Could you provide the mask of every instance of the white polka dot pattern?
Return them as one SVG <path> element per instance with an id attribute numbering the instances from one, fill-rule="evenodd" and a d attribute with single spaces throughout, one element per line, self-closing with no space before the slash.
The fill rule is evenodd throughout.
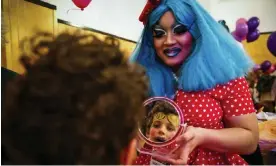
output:
<path id="1" fill-rule="evenodd" d="M 213 129 L 218 129 L 225 128 L 222 121 L 223 117 L 238 116 L 255 112 L 253 104 L 246 80 L 242 77 L 233 80 L 230 81 L 226 84 L 222 85 L 218 85 L 214 88 L 209 90 L 196 92 L 186 92 L 179 90 L 177 92 L 175 102 L 179 105 L 183 112 L 184 120 L 187 124 L 195 127 L 199 127 Z M 248 165 L 239 155 L 235 154 L 221 153 L 212 151 L 208 149 L 197 148 L 190 154 L 188 164 L 189 165 L 193 164 L 198 165 Z M 141 165 L 149 165 L 150 163 L 151 156 L 141 154 L 137 159 L 134 164 Z"/>

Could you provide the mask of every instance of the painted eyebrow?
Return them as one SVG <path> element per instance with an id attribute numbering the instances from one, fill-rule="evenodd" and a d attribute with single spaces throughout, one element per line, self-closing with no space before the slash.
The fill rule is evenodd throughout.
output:
<path id="1" fill-rule="evenodd" d="M 174 31 L 177 27 L 183 26 L 182 25 L 182 24 L 179 24 L 175 25 L 172 29 L 173 33 Z"/>
<path id="2" fill-rule="evenodd" d="M 165 33 L 167 32 L 164 30 L 164 29 L 156 27 L 157 28 L 153 28 L 153 30 L 157 31 L 161 31 Z"/>
<path id="3" fill-rule="evenodd" d="M 177 22 L 175 22 L 171 27 L 172 29 L 176 27 L 175 26 L 179 25 L 183 25 Z"/>
<path id="4" fill-rule="evenodd" d="M 162 26 L 156 24 L 155 26 L 154 24 L 153 30 L 157 31 L 161 31 L 165 34 L 168 34 L 166 32 L 162 27 Z"/>
<path id="5" fill-rule="evenodd" d="M 172 29 L 176 29 L 174 28 L 181 26 L 186 26 L 180 23 L 176 22 L 171 26 Z M 158 23 L 156 23 L 153 27 L 153 29 L 160 29 L 164 30 L 164 28 Z"/>
<path id="6" fill-rule="evenodd" d="M 187 27 L 186 26 L 180 23 L 177 23 L 173 25 L 172 28 L 173 30 L 178 27 L 181 26 Z"/>

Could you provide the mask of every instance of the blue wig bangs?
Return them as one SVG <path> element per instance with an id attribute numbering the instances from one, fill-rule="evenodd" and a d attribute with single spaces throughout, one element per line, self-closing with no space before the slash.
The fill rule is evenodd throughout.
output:
<path id="1" fill-rule="evenodd" d="M 151 39 L 152 37 L 151 31 L 147 31 L 145 27 L 142 36 L 140 42 L 139 40 L 136 47 L 130 58 L 130 62 L 137 62 L 143 66 L 144 67 L 149 78 L 150 88 L 149 96 L 165 96 L 171 98 L 173 98 L 177 86 L 176 81 L 171 69 L 158 61 L 157 60 L 155 51 L 151 42 L 146 39 Z"/>
<path id="2" fill-rule="evenodd" d="M 194 0 L 163 0 L 161 4 L 150 14 L 149 19 L 143 31 L 140 41 L 138 41 L 137 45 L 130 59 L 131 62 L 137 62 L 144 66 L 150 81 L 150 96 L 165 96 L 170 97 L 174 95 L 176 88 L 186 91 L 195 91 L 206 90 L 212 88 L 218 84 L 223 84 L 237 77 L 244 76 L 253 64 L 249 57 L 245 53 L 232 36 L 219 24 Z M 171 69 L 156 59 L 157 56 L 153 44 L 152 30 L 151 28 L 162 16 L 166 11 L 172 11 L 177 21 L 178 22 L 188 27 L 194 39 L 194 48 L 191 54 L 183 63 L 179 72 L 178 85 Z"/>

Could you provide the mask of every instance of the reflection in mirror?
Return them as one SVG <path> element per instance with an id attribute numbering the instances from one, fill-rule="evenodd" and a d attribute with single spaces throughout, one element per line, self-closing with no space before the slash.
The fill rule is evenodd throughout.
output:
<path id="1" fill-rule="evenodd" d="M 153 142 L 160 143 L 166 142 L 172 139 L 176 134 L 179 128 L 180 124 L 180 120 L 179 115 L 177 111 L 173 105 L 167 101 L 163 100 L 158 100 L 152 102 L 145 105 L 147 113 L 144 120 L 140 125 L 140 130 L 144 136 L 148 139 Z"/>
<path id="2" fill-rule="evenodd" d="M 146 110 L 146 115 L 142 122 L 139 123 L 139 129 L 136 148 L 139 154 L 148 155 L 154 157 L 158 157 L 170 156 L 180 146 L 174 141 L 183 131 L 185 126 L 184 121 L 183 115 L 180 109 L 176 103 L 170 99 L 165 97 L 154 97 L 148 99 L 144 102 L 144 106 Z"/>

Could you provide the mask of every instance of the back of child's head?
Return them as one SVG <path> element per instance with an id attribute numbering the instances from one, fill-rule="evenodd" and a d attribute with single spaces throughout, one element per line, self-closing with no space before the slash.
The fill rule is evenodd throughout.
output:
<path id="1" fill-rule="evenodd" d="M 10 161 L 6 164 L 64 164 L 68 165 L 79 164 L 120 164 L 120 153 L 136 135 L 137 123 L 144 115 L 143 101 L 146 99 L 148 87 L 144 72 L 139 66 L 128 64 L 120 51 L 116 40 L 110 38 L 106 41 L 102 41 L 91 35 L 87 35 L 63 33 L 55 37 L 46 33 L 39 33 L 29 40 L 25 41 L 23 46 L 21 61 L 25 69 L 25 73 L 15 79 L 7 89 L 5 108 L 2 112 L 2 141 Z"/>

